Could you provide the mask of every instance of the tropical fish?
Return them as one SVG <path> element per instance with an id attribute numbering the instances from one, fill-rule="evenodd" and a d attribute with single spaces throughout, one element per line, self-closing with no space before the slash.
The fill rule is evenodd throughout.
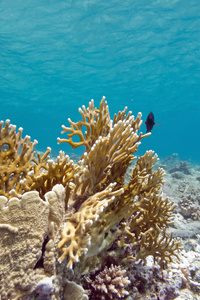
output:
<path id="1" fill-rule="evenodd" d="M 163 124 L 155 123 L 154 120 L 154 115 L 151 111 L 147 117 L 146 122 L 144 122 L 146 125 L 147 130 L 146 133 L 148 132 L 152 132 L 150 131 L 152 130 L 154 125 L 161 125 Z"/>

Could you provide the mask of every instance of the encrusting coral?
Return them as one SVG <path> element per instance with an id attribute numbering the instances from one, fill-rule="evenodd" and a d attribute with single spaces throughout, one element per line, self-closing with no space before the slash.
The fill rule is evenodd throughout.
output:
<path id="1" fill-rule="evenodd" d="M 0 271 L 0 291 L 1 299 L 20 299 L 16 297 L 27 295 L 27 291 L 31 291 L 38 282 L 46 277 L 44 273 L 54 275 L 54 269 L 52 274 L 50 272 L 56 257 L 50 255 L 54 248 L 49 245 L 60 235 L 60 226 L 64 221 L 64 212 L 65 190 L 62 185 L 56 185 L 51 191 L 45 194 L 45 202 L 40 198 L 38 191 L 31 191 L 24 194 L 21 199 L 13 198 L 8 201 L 6 197 L 0 195 Z M 46 244 L 46 251 L 44 256 L 42 253 L 42 249 L 47 236 L 49 241 Z M 41 261 L 41 267 L 37 267 L 37 263 Z M 51 263 L 49 265 L 49 255 L 51 258 Z M 43 271 L 42 264 L 44 268 Z"/>
<path id="2" fill-rule="evenodd" d="M 4 127 L 1 120 L 0 127 L 0 196 L 0 236 L 5 236 L 2 240 L 0 257 L 4 267 L 0 273 L 0 280 L 12 269 L 18 270 L 17 266 L 23 265 L 30 283 L 24 284 L 22 295 L 35 287 L 32 278 L 36 278 L 35 285 L 46 276 L 56 276 L 57 288 L 52 299 L 58 299 L 62 293 L 61 285 L 65 264 L 69 268 L 75 268 L 75 263 L 81 261 L 87 268 L 87 260 L 109 248 L 114 241 L 118 241 L 118 246 L 124 248 L 131 243 L 135 256 L 130 257 L 131 260 L 144 259 L 149 255 L 153 255 L 155 261 L 162 266 L 168 264 L 181 248 L 180 241 L 168 235 L 166 230 L 171 223 L 171 219 L 175 205 L 162 197 L 161 187 L 163 183 L 164 170 L 160 168 L 153 172 L 153 167 L 158 159 L 156 154 L 149 150 L 141 157 L 136 160 L 135 154 L 142 139 L 150 134 L 137 133 L 142 123 L 140 112 L 136 118 L 126 108 L 111 119 L 107 103 L 103 97 L 98 108 L 94 108 L 94 101 L 90 101 L 88 109 L 83 106 L 79 111 L 83 119 L 75 123 L 69 119 L 70 127 L 63 126 L 63 133 L 68 133 L 68 138 L 58 139 L 58 143 L 69 143 L 73 149 L 84 145 L 85 151 L 77 165 L 61 150 L 55 162 L 49 158 L 50 147 L 42 156 L 33 149 L 38 141 L 31 142 L 29 137 L 22 138 L 22 128 L 18 129 L 7 120 Z M 42 246 L 43 265 L 44 271 L 41 276 L 35 277 L 33 269 L 41 254 L 34 257 L 24 255 L 24 251 L 29 254 L 30 249 L 25 245 L 29 237 L 31 246 L 35 254 Z M 125 185 L 125 177 L 127 170 L 132 164 L 132 170 L 129 182 Z M 30 198 L 34 209 L 27 209 L 26 200 Z M 7 297 L 4 284 L 1 294 L 3 300 Z M 44 225 L 41 233 L 35 224 L 38 222 Z M 19 258 L 15 263 L 12 253 Z M 16 291 L 13 285 L 10 294 Z M 20 242 L 23 250 L 20 255 Z M 38 231 L 34 238 L 34 230 Z M 44 206 L 45 213 L 41 214 Z M 13 213 L 9 215 L 11 208 Z M 61 231 L 62 237 L 59 242 Z M 57 261 L 62 262 L 60 266 Z M 78 142 L 76 136 L 80 138 Z M 35 220 L 32 215 L 35 214 Z"/>

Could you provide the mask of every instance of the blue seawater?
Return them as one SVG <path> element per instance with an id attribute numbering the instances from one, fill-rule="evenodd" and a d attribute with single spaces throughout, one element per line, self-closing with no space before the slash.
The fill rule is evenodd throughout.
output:
<path id="1" fill-rule="evenodd" d="M 105 95 L 109 105 L 111 116 L 126 106 L 136 115 L 138 111 L 142 112 L 144 121 L 151 110 L 155 116 L 155 121 L 164 125 L 154 127 L 151 136 L 143 140 L 139 151 L 142 155 L 147 149 L 154 149 L 161 158 L 174 153 L 178 153 L 181 159 L 186 159 L 190 161 L 200 161 L 200 133 L 200 7 L 199 0 L 126 0 L 122 1 L 82 0 L 1 0 L 0 8 L 0 120 L 10 119 L 11 123 L 24 128 L 23 135 L 27 134 L 39 142 L 38 149 L 45 150 L 48 145 L 55 152 L 60 150 L 71 151 L 67 144 L 57 145 L 57 137 L 61 135 L 61 124 L 68 125 L 68 117 L 75 121 L 79 120 L 78 107 L 85 105 L 93 98 L 97 107 L 103 95 Z M 141 131 L 146 132 L 145 125 L 142 125 Z"/>

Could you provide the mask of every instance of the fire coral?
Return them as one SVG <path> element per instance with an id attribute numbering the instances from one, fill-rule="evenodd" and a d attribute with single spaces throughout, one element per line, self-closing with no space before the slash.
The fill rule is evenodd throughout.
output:
<path id="1" fill-rule="evenodd" d="M 82 119 L 76 123 L 69 119 L 70 127 L 63 126 L 63 133 L 67 133 L 67 138 L 58 139 L 58 143 L 69 143 L 73 149 L 82 146 L 85 150 L 77 165 L 61 150 L 56 160 L 50 159 L 50 148 L 42 155 L 34 150 L 37 141 L 32 142 L 29 136 L 22 137 L 22 127 L 16 133 L 16 126 L 12 125 L 9 120 L 0 122 L 0 238 L 0 262 L 0 277 L 1 281 L 0 294 L 3 300 L 17 296 L 24 297 L 43 279 L 50 276 L 55 276 L 57 281 L 55 291 L 57 299 L 63 298 L 65 265 L 69 268 L 75 267 L 75 262 L 82 261 L 78 264 L 80 270 L 88 267 L 89 260 L 98 255 L 99 259 L 112 244 L 118 246 L 122 250 L 132 248 L 131 260 L 144 259 L 151 254 L 155 261 L 162 266 L 171 262 L 181 248 L 180 241 L 167 234 L 167 228 L 172 223 L 171 219 L 175 205 L 168 200 L 163 198 L 161 189 L 163 182 L 164 170 L 160 168 L 153 170 L 154 164 L 159 160 L 152 150 L 148 151 L 141 157 L 137 159 L 135 154 L 142 139 L 150 135 L 139 132 L 142 122 L 140 113 L 135 117 L 125 109 L 115 114 L 113 120 L 110 117 L 108 105 L 103 96 L 98 109 L 94 105 L 93 99 L 89 104 L 88 109 L 84 106 L 79 109 Z M 38 273 L 36 267 L 42 254 L 43 267 Z M 127 181 L 127 169 L 132 169 Z"/>
<path id="2" fill-rule="evenodd" d="M 85 150 L 78 164 L 78 168 L 71 185 L 71 191 L 66 212 L 66 223 L 58 246 L 64 254 L 59 258 L 61 263 L 67 256 L 68 262 L 68 267 L 72 268 L 74 262 L 78 262 L 83 253 L 87 258 L 96 255 L 108 247 L 123 234 L 123 238 L 120 242 L 124 248 L 130 242 L 138 252 L 135 259 L 144 258 L 149 255 L 153 255 L 155 261 L 162 265 L 172 261 L 172 257 L 177 255 L 177 250 L 181 249 L 180 241 L 166 234 L 167 227 L 172 223 L 171 219 L 175 205 L 162 197 L 161 187 L 163 183 L 164 170 L 160 168 L 156 171 L 152 170 L 158 158 L 151 150 L 146 152 L 144 156 L 136 160 L 135 154 L 141 140 L 150 134 L 137 133 L 142 123 L 140 112 L 135 119 L 131 112 L 127 113 L 127 107 L 121 111 L 111 120 L 107 103 L 103 97 L 98 108 L 94 108 L 94 100 L 90 102 L 88 108 L 83 107 L 79 109 L 82 119 L 76 123 L 68 119 L 71 127 L 62 126 L 62 133 L 68 133 L 68 138 L 62 139 L 58 138 L 58 143 L 68 143 L 74 148 L 84 146 Z M 125 177 L 128 167 L 133 164 L 129 182 L 125 185 Z M 73 139 L 76 135 L 80 138 L 79 143 Z"/>

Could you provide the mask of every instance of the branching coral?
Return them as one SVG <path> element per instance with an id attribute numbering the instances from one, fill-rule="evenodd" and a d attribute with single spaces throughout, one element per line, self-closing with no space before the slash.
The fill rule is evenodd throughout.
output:
<path id="1" fill-rule="evenodd" d="M 12 196 L 21 197 L 25 192 L 30 191 L 37 190 L 43 199 L 45 193 L 49 191 L 57 184 L 62 183 L 65 187 L 73 177 L 77 166 L 73 164 L 73 161 L 69 161 L 69 156 L 65 155 L 61 150 L 56 162 L 49 159 L 49 155 L 52 149 L 47 148 L 47 150 L 42 156 L 38 152 L 37 157 L 34 148 L 38 141 L 31 142 L 29 136 L 22 137 L 23 128 L 19 128 L 16 134 L 16 126 L 12 125 L 7 119 L 3 128 L 3 121 L 0 122 L 0 195 L 6 196 L 9 200 Z"/>
<path id="2" fill-rule="evenodd" d="M 86 110 L 85 105 L 78 109 L 82 116 L 82 120 L 76 123 L 72 122 L 70 118 L 68 120 L 71 126 L 72 127 L 67 127 L 62 124 L 63 132 L 61 133 L 70 132 L 72 133 L 68 134 L 69 139 L 62 139 L 58 138 L 58 142 L 61 143 L 65 142 L 70 144 L 73 149 L 83 145 L 85 146 L 86 152 L 89 152 L 93 145 L 95 143 L 99 136 L 103 136 L 107 135 L 110 129 L 111 125 L 111 121 L 109 117 L 109 112 L 108 107 L 106 102 L 101 101 L 99 109 L 94 108 L 94 102 L 93 100 L 89 104 L 89 106 Z M 80 142 L 73 142 L 73 138 L 76 134 L 80 138 Z M 85 127 L 86 129 L 85 136 L 83 131 Z"/>
<path id="3" fill-rule="evenodd" d="M 181 248 L 179 240 L 167 235 L 167 228 L 171 223 L 171 219 L 175 205 L 162 197 L 162 188 L 164 172 L 162 168 L 153 171 L 154 165 L 158 159 L 152 150 L 148 151 L 140 158 L 136 159 L 135 155 L 141 140 L 149 135 L 138 132 L 142 123 L 140 112 L 136 118 L 126 108 L 111 119 L 107 103 L 103 97 L 98 108 L 94 108 L 94 101 L 89 102 L 89 108 L 78 109 L 83 119 L 75 123 L 69 119 L 70 127 L 63 126 L 63 133 L 68 133 L 68 138 L 58 139 L 58 143 L 69 143 L 73 149 L 83 145 L 86 149 L 77 165 L 62 151 L 54 162 L 49 156 L 51 150 L 49 147 L 43 155 L 37 154 L 34 148 L 38 141 L 31 142 L 29 135 L 22 139 L 22 127 L 16 133 L 16 127 L 10 124 L 9 119 L 5 123 L 5 127 L 0 121 L 0 192 L 2 204 L 0 208 L 3 212 L 0 221 L 0 230 L 14 236 L 18 233 L 20 226 L 16 227 L 11 218 L 6 220 L 6 211 L 10 209 L 13 203 L 20 207 L 20 213 L 23 217 L 21 228 L 26 231 L 26 222 L 33 213 L 27 211 L 24 218 L 23 203 L 30 193 L 36 193 L 37 203 L 39 203 L 38 209 L 44 206 L 47 210 L 45 217 L 45 228 L 42 234 L 41 245 L 45 235 L 49 234 L 56 228 L 58 236 L 63 228 L 61 241 L 55 240 L 59 247 L 55 249 L 54 239 L 47 241 L 46 249 L 44 266 L 52 276 L 59 268 L 56 264 L 59 255 L 59 262 L 65 262 L 68 268 L 73 268 L 74 264 L 82 258 L 83 266 L 91 256 L 98 255 L 110 247 L 113 242 L 125 248 L 130 244 L 136 255 L 132 259 L 144 259 L 149 255 L 153 255 L 155 261 L 161 265 L 171 262 Z M 104 291 L 112 300 L 117 294 L 119 298 L 126 294 L 118 289 L 116 293 L 108 287 Z M 125 176 L 132 163 L 132 170 L 129 182 L 125 185 Z M 51 192 L 60 183 L 61 195 Z M 115 268 L 111 266 L 111 270 L 107 269 L 102 275 L 107 280 L 106 272 L 111 274 Z M 65 224 L 57 217 L 65 214 Z M 29 233 L 34 231 L 29 221 Z M 54 266 L 49 262 L 54 254 Z M 33 209 L 37 214 L 37 204 Z M 21 249 L 14 237 L 13 241 Z M 27 242 L 21 240 L 22 245 Z M 12 261 L 14 268 L 17 265 Z M 76 141 L 78 136 L 81 141 Z M 42 219 L 41 214 L 37 216 Z M 96 288 L 100 290 L 97 283 Z"/>
<path id="4" fill-rule="evenodd" d="M 130 279 L 129 281 L 128 277 L 124 277 L 126 270 L 123 270 L 118 266 L 111 265 L 108 269 L 107 265 L 95 278 L 93 282 L 90 278 L 91 292 L 91 299 L 119 299 L 123 298 L 128 295 L 129 295 L 129 293 L 126 289 L 126 288 L 130 283 Z"/>
<path id="5" fill-rule="evenodd" d="M 21 193 L 22 189 L 20 184 L 20 180 L 25 178 L 32 167 L 32 163 L 36 163 L 35 154 L 36 153 L 32 150 L 37 143 L 37 141 L 31 142 L 29 136 L 26 136 L 23 140 L 22 135 L 22 128 L 19 128 L 18 132 L 15 132 L 16 126 L 10 124 L 10 120 L 6 120 L 4 128 L 3 125 L 3 121 L 0 122 L 0 149 L 1 153 L 0 158 L 0 194 L 10 198 L 10 190 L 14 189 Z"/>
<path id="6" fill-rule="evenodd" d="M 146 246 L 155 248 L 155 251 L 146 251 L 146 255 L 153 255 L 155 260 L 161 264 L 168 259 L 169 248 L 173 244 L 171 254 L 180 249 L 180 243 L 166 235 L 166 229 L 171 223 L 170 219 L 175 206 L 161 196 L 161 187 L 163 183 L 164 170 L 160 168 L 156 171 L 152 171 L 154 165 L 158 158 L 152 151 L 148 151 L 134 164 L 129 184 L 125 185 L 124 180 L 127 169 L 135 158 L 134 155 L 137 151 L 141 139 L 148 136 L 137 133 L 142 122 L 140 112 L 135 120 L 130 111 L 126 117 L 126 108 L 111 120 L 104 96 L 101 101 L 99 109 L 95 108 L 92 100 L 87 109 L 79 110 L 83 120 L 75 123 L 70 120 L 71 128 L 63 126 L 63 133 L 68 132 L 69 139 L 58 139 L 58 142 L 67 142 L 73 147 L 85 145 L 86 150 L 79 163 L 79 168 L 74 177 L 73 189 L 69 203 L 70 213 L 73 209 L 73 214 L 66 212 L 67 223 L 58 247 L 64 252 L 60 259 L 62 262 L 66 255 L 69 259 L 68 267 L 72 268 L 73 262 L 77 262 L 83 252 L 88 257 L 95 255 L 104 248 L 109 246 L 118 236 L 124 233 L 128 240 L 134 244 L 140 253 Z M 80 143 L 72 141 L 75 135 L 80 137 Z M 81 131 L 83 125 L 87 128 L 85 135 Z M 112 233 L 116 227 L 115 234 Z M 140 254 L 143 259 L 145 255 Z"/>
<path id="7" fill-rule="evenodd" d="M 38 163 L 33 165 L 33 167 L 24 181 L 19 181 L 26 191 L 31 190 L 35 190 L 39 191 L 41 198 L 47 192 L 51 190 L 56 184 L 62 184 L 66 187 L 66 193 L 69 188 L 68 183 L 73 180 L 74 175 L 75 171 L 78 167 L 71 161 L 69 160 L 69 156 L 64 154 L 61 150 L 59 155 L 55 161 L 49 159 L 44 162 L 44 157 L 46 157 L 48 149 L 42 157 L 38 153 Z"/>
<path id="8" fill-rule="evenodd" d="M 114 185 L 110 184 L 105 190 L 89 197 L 83 203 L 77 212 L 70 215 L 68 213 L 65 228 L 62 234 L 62 239 L 57 246 L 60 248 L 62 247 L 63 254 L 60 259 L 61 262 L 68 254 L 69 258 L 68 267 L 72 268 L 74 261 L 77 262 L 82 253 L 87 253 L 89 248 L 90 255 L 96 255 L 100 250 L 102 242 L 104 238 L 105 232 L 112 228 L 116 222 L 109 210 L 106 209 L 109 207 L 115 202 L 116 196 L 123 194 L 123 189 L 113 191 Z M 99 238 L 97 240 L 92 238 L 98 234 Z M 63 247 L 66 243 L 67 247 Z"/>

